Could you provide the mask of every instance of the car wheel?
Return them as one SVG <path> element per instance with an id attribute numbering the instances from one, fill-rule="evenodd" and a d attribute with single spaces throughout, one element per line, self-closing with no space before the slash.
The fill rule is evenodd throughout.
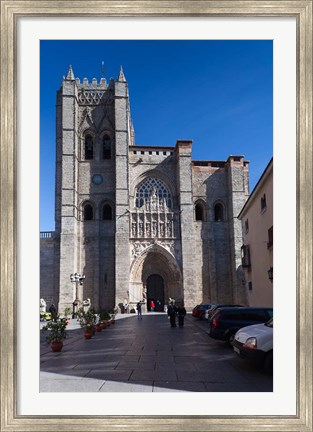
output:
<path id="1" fill-rule="evenodd" d="M 272 374 L 273 372 L 273 351 L 270 351 L 266 356 L 264 362 L 264 369 L 267 374 Z"/>
<path id="2" fill-rule="evenodd" d="M 235 337 L 235 333 L 231 333 L 233 334 L 229 334 L 227 338 L 227 341 L 230 346 L 233 346 L 233 344 Z"/>

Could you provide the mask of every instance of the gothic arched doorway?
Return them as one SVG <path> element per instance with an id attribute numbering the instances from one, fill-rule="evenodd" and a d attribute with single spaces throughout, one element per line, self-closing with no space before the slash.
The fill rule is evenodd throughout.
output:
<path id="1" fill-rule="evenodd" d="M 164 310 L 164 303 L 165 299 L 164 292 L 164 281 L 162 277 L 160 275 L 156 274 L 151 274 L 147 279 L 147 308 L 149 312 L 150 310 L 150 301 L 153 300 L 155 305 L 155 311 L 158 312 L 163 312 Z"/>

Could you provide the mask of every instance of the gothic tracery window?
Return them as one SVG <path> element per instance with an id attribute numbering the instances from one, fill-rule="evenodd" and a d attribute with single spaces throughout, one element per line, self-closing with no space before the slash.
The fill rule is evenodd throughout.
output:
<path id="1" fill-rule="evenodd" d="M 138 187 L 136 192 L 135 205 L 138 209 L 145 205 L 149 205 L 161 207 L 165 204 L 168 208 L 172 208 L 173 205 L 172 196 L 169 190 L 165 184 L 161 180 L 154 178 L 147 178 Z"/>

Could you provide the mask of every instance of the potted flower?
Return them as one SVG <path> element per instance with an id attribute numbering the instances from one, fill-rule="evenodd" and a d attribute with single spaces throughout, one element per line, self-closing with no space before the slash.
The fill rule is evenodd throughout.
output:
<path id="1" fill-rule="evenodd" d="M 70 324 L 70 320 L 69 317 L 71 313 L 71 309 L 68 307 L 67 306 L 64 310 L 64 318 L 66 321 L 67 325 Z"/>
<path id="2" fill-rule="evenodd" d="M 118 309 L 116 308 L 115 307 L 112 314 L 111 312 L 111 324 L 115 324 L 115 317 L 117 313 Z"/>
<path id="3" fill-rule="evenodd" d="M 85 312 L 83 308 L 79 308 L 77 312 L 78 321 L 79 321 L 81 327 L 84 328 L 84 337 L 87 339 L 91 339 L 94 333 L 94 332 L 95 315 L 92 309 L 90 309 L 86 311 Z"/>
<path id="4" fill-rule="evenodd" d="M 101 310 L 99 313 L 99 316 L 101 324 L 102 329 L 105 329 L 108 325 L 109 319 L 110 321 L 110 316 L 109 312 L 105 310 Z"/>
<path id="5" fill-rule="evenodd" d="M 63 346 L 63 341 L 66 337 L 66 320 L 65 318 L 61 318 L 57 315 L 54 319 L 48 322 L 42 329 L 45 332 L 49 332 L 46 338 L 50 345 L 51 350 L 54 352 L 59 352 L 62 350 Z"/>

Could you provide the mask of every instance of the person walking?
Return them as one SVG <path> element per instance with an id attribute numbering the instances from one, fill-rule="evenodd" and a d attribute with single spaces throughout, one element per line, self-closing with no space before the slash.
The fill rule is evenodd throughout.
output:
<path id="1" fill-rule="evenodd" d="M 142 320 L 142 303 L 140 302 L 138 302 L 136 307 L 138 316 L 138 320 Z"/>
<path id="2" fill-rule="evenodd" d="M 184 319 L 186 314 L 186 310 L 184 306 L 185 305 L 179 305 L 178 310 L 177 308 L 178 322 L 180 328 L 181 326 L 181 329 L 184 325 Z"/>
<path id="3" fill-rule="evenodd" d="M 155 304 L 153 300 L 151 300 L 150 303 L 150 308 L 151 312 L 154 312 L 155 306 Z"/>
<path id="4" fill-rule="evenodd" d="M 173 302 L 171 302 L 168 307 L 168 308 L 167 312 L 169 317 L 170 317 L 170 321 L 171 327 L 176 327 L 176 308 Z"/>

